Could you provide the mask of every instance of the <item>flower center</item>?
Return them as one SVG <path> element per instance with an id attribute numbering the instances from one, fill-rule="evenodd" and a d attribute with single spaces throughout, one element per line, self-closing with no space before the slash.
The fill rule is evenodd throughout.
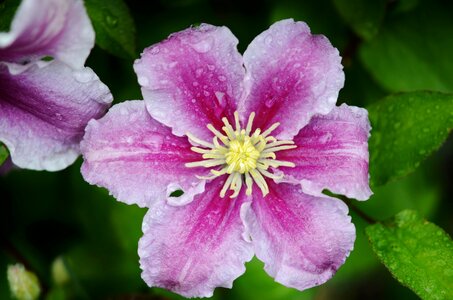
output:
<path id="1" fill-rule="evenodd" d="M 280 179 L 284 176 L 281 172 L 278 175 L 274 173 L 277 168 L 282 166 L 291 167 L 295 167 L 294 163 L 284 161 L 276 160 L 275 152 L 296 148 L 293 141 L 280 141 L 269 135 L 281 124 L 275 123 L 263 132 L 258 128 L 252 134 L 252 126 L 255 113 L 250 114 L 246 128 L 241 128 L 239 118 L 238 112 L 234 112 L 235 124 L 235 130 L 225 117 L 222 120 L 225 126 L 222 127 L 224 134 L 214 128 L 213 124 L 208 124 L 207 127 L 214 135 L 212 143 L 202 140 L 189 133 L 187 135 L 190 141 L 202 147 L 192 147 L 191 150 L 202 155 L 204 160 L 195 162 L 186 163 L 185 167 L 199 167 L 214 168 L 211 170 L 212 176 L 207 177 L 197 176 L 202 179 L 212 179 L 225 174 L 229 174 L 221 191 L 219 196 L 224 197 L 228 189 L 233 191 L 231 198 L 237 197 L 245 180 L 246 190 L 246 195 L 251 195 L 254 182 L 259 187 L 263 195 L 267 195 L 269 191 L 265 178 Z M 273 168 L 271 173 L 268 168 Z"/>
<path id="2" fill-rule="evenodd" d="M 260 156 L 260 153 L 255 147 L 248 136 L 245 136 L 235 140 L 230 141 L 229 150 L 225 155 L 225 161 L 228 166 L 227 173 L 231 174 L 234 172 L 238 172 L 242 174 L 246 173 L 253 169 L 257 168 L 257 161 Z"/>

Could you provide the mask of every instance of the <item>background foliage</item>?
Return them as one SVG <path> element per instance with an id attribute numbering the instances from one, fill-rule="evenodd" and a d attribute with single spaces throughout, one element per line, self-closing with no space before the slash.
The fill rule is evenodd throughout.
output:
<path id="1" fill-rule="evenodd" d="M 114 1 L 84 0 L 97 34 L 97 44 L 87 63 L 111 89 L 116 102 L 141 98 L 139 87 L 131 64 L 144 48 L 165 38 L 171 33 L 202 22 L 228 26 L 240 40 L 239 49 L 242 53 L 250 41 L 275 21 L 289 17 L 307 22 L 314 33 L 325 34 L 341 53 L 346 75 L 345 86 L 338 101 L 369 108 L 373 129 L 370 144 L 370 167 L 373 195 L 369 201 L 359 203 L 346 198 L 357 232 L 356 248 L 334 278 L 322 286 L 301 292 L 278 285 L 264 273 L 261 262 L 254 260 L 248 264 L 246 274 L 235 281 L 233 290 L 217 289 L 214 299 L 401 299 L 453 299 L 453 244 L 449 235 L 453 234 L 453 140 L 449 134 L 453 126 L 453 95 L 448 93 L 453 91 L 453 2 L 445 0 L 279 0 L 196 0 Z M 126 299 L 179 299 L 174 294 L 158 289 L 150 289 L 141 281 L 136 244 L 141 235 L 141 222 L 146 210 L 116 202 L 105 190 L 87 185 L 80 176 L 80 160 L 62 172 L 55 173 L 14 170 L 0 176 L 0 299 L 8 299 L 10 295 L 6 277 L 6 265 L 20 261 L 39 277 L 44 297 L 50 299 L 72 298 L 77 299 L 103 298 Z M 0 1 L 0 30 L 6 30 L 18 0 Z M 0 162 L 7 158 L 7 151 L 0 145 Z"/>

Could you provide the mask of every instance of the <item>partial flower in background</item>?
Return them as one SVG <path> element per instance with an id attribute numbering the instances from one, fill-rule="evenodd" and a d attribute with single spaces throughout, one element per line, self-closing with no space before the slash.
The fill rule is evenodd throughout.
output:
<path id="1" fill-rule="evenodd" d="M 60 170 L 73 163 L 80 153 L 79 144 L 83 136 L 84 128 L 90 119 L 101 117 L 110 105 L 112 97 L 108 89 L 91 69 L 83 66 L 94 44 L 94 32 L 82 0 L 24 0 L 18 8 L 9 32 L 0 33 L 0 141 L 7 146 L 13 163 L 22 168 L 53 171 Z"/>
<path id="2" fill-rule="evenodd" d="M 233 281 L 245 271 L 244 264 L 255 255 L 265 263 L 266 272 L 284 285 L 302 290 L 321 284 L 330 279 L 352 250 L 356 232 L 348 214 L 348 208 L 342 201 L 323 195 L 323 189 L 365 201 L 371 194 L 368 182 L 368 140 L 370 128 L 366 110 L 345 105 L 335 106 L 339 90 L 343 87 L 344 77 L 339 53 L 324 36 L 313 36 L 305 23 L 284 20 L 274 24 L 253 40 L 242 57 L 237 50 L 237 40 L 228 28 L 204 24 L 172 35 L 168 39 L 145 50 L 140 59 L 134 65 L 145 101 L 130 101 L 114 106 L 104 118 L 89 122 L 81 146 L 84 159 L 82 174 L 87 181 L 106 188 L 120 201 L 150 208 L 143 223 L 144 234 L 138 246 L 143 279 L 151 286 L 163 287 L 188 297 L 211 296 L 215 287 L 231 287 Z M 171 197 L 172 192 L 179 189 L 185 191 L 182 197 Z"/>

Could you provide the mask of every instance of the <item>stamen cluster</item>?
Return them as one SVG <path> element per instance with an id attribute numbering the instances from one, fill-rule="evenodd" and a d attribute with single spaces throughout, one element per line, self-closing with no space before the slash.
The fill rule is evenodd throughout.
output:
<path id="1" fill-rule="evenodd" d="M 275 152 L 296 148 L 293 141 L 286 140 L 280 141 L 269 135 L 281 124 L 275 123 L 263 132 L 258 128 L 252 134 L 252 128 L 255 112 L 251 113 L 245 128 L 241 128 L 238 112 L 234 112 L 235 124 L 235 130 L 226 118 L 222 118 L 224 125 L 222 129 L 224 133 L 217 131 L 211 123 L 206 126 L 214 135 L 212 143 L 200 139 L 189 133 L 187 135 L 190 141 L 202 147 L 192 147 L 191 150 L 202 155 L 204 160 L 195 162 L 186 163 L 185 167 L 199 167 L 214 168 L 211 170 L 212 176 L 206 177 L 198 176 L 203 179 L 212 179 L 227 174 L 229 174 L 220 193 L 220 197 L 224 197 L 228 189 L 233 191 L 231 198 L 237 197 L 245 180 L 246 190 L 246 195 L 252 195 L 253 181 L 257 184 L 264 196 L 268 194 L 269 190 L 266 181 L 264 177 L 275 179 L 282 179 L 283 173 L 277 175 L 268 171 L 270 167 L 275 168 L 283 166 L 290 167 L 295 167 L 294 163 L 285 161 L 276 160 Z"/>

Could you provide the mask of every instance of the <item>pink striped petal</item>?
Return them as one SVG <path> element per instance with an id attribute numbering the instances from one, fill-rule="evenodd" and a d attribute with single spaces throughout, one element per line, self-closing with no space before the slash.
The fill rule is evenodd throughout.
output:
<path id="1" fill-rule="evenodd" d="M 107 87 L 103 84 L 92 70 L 88 68 L 73 70 L 63 63 L 56 61 L 50 62 L 37 62 L 26 66 L 0 63 L 0 141 L 4 142 L 9 150 L 13 163 L 22 168 L 53 171 L 60 170 L 73 163 L 80 153 L 79 144 L 83 136 L 85 126 L 91 118 L 100 118 L 110 105 L 112 97 Z"/>
<path id="2" fill-rule="evenodd" d="M 305 194 L 300 190 L 300 186 L 284 183 L 277 184 L 269 182 L 270 193 L 264 198 L 258 192 L 253 195 L 253 201 L 244 218 L 254 246 L 256 256 L 265 263 L 265 271 L 278 282 L 286 286 L 302 290 L 322 284 L 332 277 L 337 270 L 343 263 L 353 248 L 355 237 L 355 227 L 350 221 L 347 207 L 341 200 L 325 197 L 316 197 Z"/>
<path id="3" fill-rule="evenodd" d="M 155 119 L 172 128 L 174 134 L 181 136 L 188 132 L 205 139 L 211 139 L 212 135 L 206 127 L 210 122 L 217 128 L 222 128 L 221 118 L 226 116 L 231 120 L 236 107 L 237 99 L 241 96 L 244 71 L 242 64 L 242 58 L 236 48 L 238 41 L 228 28 L 203 24 L 198 27 L 190 28 L 172 35 L 166 40 L 146 49 L 139 60 L 135 62 L 134 68 L 137 75 L 148 110 Z"/>
<path id="4" fill-rule="evenodd" d="M 284 180 L 300 182 L 305 192 L 314 195 L 321 195 L 323 189 L 329 189 L 332 193 L 342 194 L 358 200 L 367 200 L 372 194 L 369 185 L 369 179 L 368 166 L 369 158 L 367 141 L 369 136 L 370 128 L 367 111 L 365 109 L 344 105 L 335 108 L 327 115 L 314 117 L 307 126 L 293 139 L 298 148 L 279 152 L 278 159 L 295 162 L 296 168 L 279 168 L 289 177 Z"/>
<path id="5" fill-rule="evenodd" d="M 45 56 L 51 56 L 60 60 L 75 68 L 80 68 L 84 66 L 85 61 L 94 45 L 95 35 L 90 21 L 88 17 L 82 0 L 23 0 L 16 14 L 11 26 L 11 31 L 7 33 L 0 33 L 0 60 L 12 62 L 23 62 L 30 59 L 38 59 Z"/>
<path id="6" fill-rule="evenodd" d="M 150 208 L 143 223 L 143 236 L 139 243 L 140 264 L 143 271 L 142 277 L 150 287 L 162 287 L 187 297 L 210 297 L 216 287 L 224 287 L 231 288 L 233 280 L 245 272 L 244 263 L 250 260 L 253 256 L 252 244 L 243 239 L 244 227 L 240 217 L 240 211 L 244 203 L 244 196 L 232 199 L 219 197 L 219 192 L 223 185 L 223 179 L 217 179 L 206 184 L 206 192 L 196 196 L 192 203 L 185 206 L 176 207 L 167 205 L 161 202 Z"/>
<path id="7" fill-rule="evenodd" d="M 270 28 L 256 37 L 248 47 L 244 54 L 244 62 L 247 72 L 245 83 L 246 88 L 249 94 L 239 105 L 239 111 L 244 121 L 253 110 L 256 114 L 255 127 L 263 129 L 276 122 L 280 122 L 281 126 L 274 133 L 281 139 L 290 139 L 298 133 L 309 121 L 314 114 L 327 114 L 335 105 L 339 91 L 343 87 L 344 75 L 338 50 L 332 46 L 326 37 L 319 35 L 311 35 L 310 30 L 306 24 L 289 19 L 274 23 Z"/>
<path id="8" fill-rule="evenodd" d="M 193 161 L 202 160 L 200 155 L 189 150 L 191 146 L 186 138 L 177 137 L 171 134 L 170 129 L 151 118 L 146 110 L 144 101 L 127 101 L 114 106 L 102 119 L 91 121 L 88 125 L 81 146 L 84 161 L 81 171 L 86 181 L 108 189 L 111 194 L 120 201 L 130 204 L 134 203 L 142 207 L 148 207 L 155 201 L 168 198 L 169 201 L 176 205 L 182 205 L 191 201 L 194 194 L 202 192 L 204 188 L 204 182 L 197 179 L 194 175 L 206 175 L 207 170 L 200 168 L 185 168 L 184 163 Z M 182 197 L 177 198 L 169 197 L 172 192 L 181 188 L 185 193 Z"/>

